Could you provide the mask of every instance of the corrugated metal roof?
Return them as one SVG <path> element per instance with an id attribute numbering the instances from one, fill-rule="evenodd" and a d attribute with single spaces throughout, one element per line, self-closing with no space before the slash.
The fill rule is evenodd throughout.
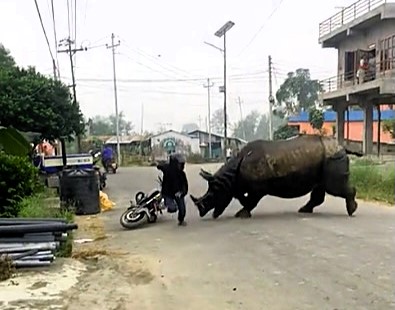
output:
<path id="1" fill-rule="evenodd" d="M 142 140 L 142 137 L 139 135 L 136 135 L 132 136 L 120 136 L 120 143 L 123 144 L 129 144 L 133 142 L 137 142 Z M 116 136 L 112 136 L 112 137 L 108 139 L 105 143 L 106 144 L 116 144 L 117 142 L 117 138 Z"/>

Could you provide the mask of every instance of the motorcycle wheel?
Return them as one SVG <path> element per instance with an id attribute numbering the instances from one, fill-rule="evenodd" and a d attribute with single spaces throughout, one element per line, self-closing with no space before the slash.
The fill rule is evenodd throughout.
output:
<path id="1" fill-rule="evenodd" d="M 127 210 L 121 215 L 120 220 L 120 224 L 125 228 L 130 229 L 135 227 L 137 223 L 142 222 L 146 216 L 147 215 L 143 212 L 137 214 L 132 217 L 129 217 L 129 214 L 133 213 L 135 210 Z"/>

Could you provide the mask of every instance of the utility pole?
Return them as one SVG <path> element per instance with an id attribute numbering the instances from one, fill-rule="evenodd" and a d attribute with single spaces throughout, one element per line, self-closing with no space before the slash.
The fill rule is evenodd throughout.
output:
<path id="1" fill-rule="evenodd" d="M 143 128 L 144 116 L 144 107 L 142 102 L 141 105 L 141 121 L 140 138 L 140 156 L 142 156 L 142 152 L 143 146 L 142 147 L 143 138 L 143 134 L 144 126 Z"/>
<path id="2" fill-rule="evenodd" d="M 67 53 L 69 54 L 71 69 L 72 79 L 73 99 L 73 104 L 78 107 L 78 104 L 76 94 L 76 86 L 74 72 L 73 56 L 76 52 L 81 51 L 86 51 L 87 49 L 88 48 L 83 48 L 81 47 L 72 49 L 72 44 L 74 44 L 74 41 L 73 41 L 69 38 L 60 41 L 61 45 L 63 41 L 67 43 L 64 44 L 67 45 L 68 49 L 64 50 L 59 50 L 58 53 Z M 81 150 L 81 136 L 79 135 L 77 137 L 78 151 L 80 154 Z"/>
<path id="3" fill-rule="evenodd" d="M 273 140 L 273 119 L 272 110 L 274 102 L 273 92 L 272 85 L 272 59 L 270 55 L 268 57 L 268 63 L 269 71 L 268 69 L 269 75 L 269 134 L 270 140 Z"/>
<path id="4" fill-rule="evenodd" d="M 243 135 L 243 139 L 246 140 L 245 126 L 243 118 L 242 109 L 242 103 L 240 97 L 238 97 L 238 102 L 240 113 L 240 123 L 242 127 Z"/>
<path id="5" fill-rule="evenodd" d="M 117 93 L 116 78 L 115 57 L 115 47 L 119 46 L 120 45 L 120 41 L 119 39 L 117 44 L 114 44 L 115 35 L 112 32 L 111 39 L 111 45 L 106 44 L 106 47 L 112 49 L 113 63 L 113 73 L 114 91 L 115 107 L 116 125 L 116 129 L 117 149 L 117 158 L 118 164 L 119 166 L 121 162 L 120 147 L 119 126 L 119 117 L 118 108 Z"/>
<path id="6" fill-rule="evenodd" d="M 214 84 L 212 81 L 210 84 L 210 78 L 208 78 L 207 81 L 207 85 L 203 85 L 206 89 L 207 87 L 208 95 L 208 118 L 207 116 L 208 122 L 209 141 L 209 157 L 211 160 L 212 156 L 212 144 L 211 125 L 211 113 L 210 92 L 210 88 L 214 86 Z"/>

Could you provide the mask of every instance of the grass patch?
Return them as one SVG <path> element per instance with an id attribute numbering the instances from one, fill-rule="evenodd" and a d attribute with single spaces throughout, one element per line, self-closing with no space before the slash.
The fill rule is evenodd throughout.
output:
<path id="1" fill-rule="evenodd" d="M 386 202 L 391 204 L 395 204 L 395 171 L 391 165 L 380 165 L 373 160 L 366 159 L 362 160 L 358 160 L 353 163 L 350 168 L 351 172 L 350 179 L 351 183 L 357 188 L 357 197 L 366 200 L 372 200 Z"/>
<path id="2" fill-rule="evenodd" d="M 66 210 L 61 210 L 57 202 L 53 199 L 49 200 L 47 193 L 41 193 L 39 194 L 25 198 L 21 201 L 19 206 L 20 210 L 17 217 L 26 218 L 53 218 L 66 219 L 67 222 L 70 223 L 74 221 L 74 214 Z M 72 252 L 73 238 L 73 233 L 69 231 L 68 236 L 66 241 L 62 243 L 55 256 L 62 257 L 71 257 Z"/>

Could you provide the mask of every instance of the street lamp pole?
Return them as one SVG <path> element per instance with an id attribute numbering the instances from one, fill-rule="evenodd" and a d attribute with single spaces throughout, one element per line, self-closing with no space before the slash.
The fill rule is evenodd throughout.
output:
<path id="1" fill-rule="evenodd" d="M 226 152 L 228 144 L 227 133 L 227 97 L 226 76 L 226 33 L 234 26 L 234 22 L 230 21 L 229 21 L 223 25 L 214 35 L 220 38 L 223 37 L 224 39 L 224 45 L 223 49 L 224 59 L 224 83 L 223 87 L 224 97 L 224 151 L 224 156 L 226 159 Z"/>

